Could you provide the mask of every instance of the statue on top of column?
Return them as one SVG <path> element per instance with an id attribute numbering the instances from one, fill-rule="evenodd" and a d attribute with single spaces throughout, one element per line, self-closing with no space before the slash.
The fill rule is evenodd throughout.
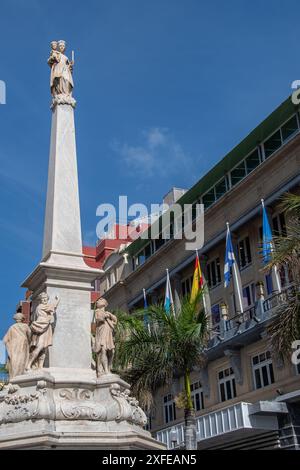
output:
<path id="1" fill-rule="evenodd" d="M 65 54 L 66 42 L 62 40 L 51 42 L 51 50 L 49 60 L 48 58 L 48 63 L 51 68 L 50 83 L 50 88 L 53 99 L 52 107 L 58 104 L 69 104 L 74 107 L 76 103 L 72 95 L 74 84 L 72 75 L 74 63 L 73 52 L 71 62 Z"/>

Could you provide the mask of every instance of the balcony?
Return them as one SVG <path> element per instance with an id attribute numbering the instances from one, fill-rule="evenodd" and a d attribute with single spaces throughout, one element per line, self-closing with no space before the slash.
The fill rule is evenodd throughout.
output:
<path id="1" fill-rule="evenodd" d="M 196 418 L 196 426 L 198 449 L 207 449 L 211 447 L 217 448 L 228 445 L 234 441 L 242 441 L 245 439 L 256 438 L 261 440 L 262 445 L 277 445 L 277 439 L 278 423 L 277 414 L 287 414 L 287 409 L 285 403 L 280 403 L 280 407 L 276 402 L 267 401 L 254 404 L 243 402 L 209 413 L 203 415 Z M 156 433 L 156 439 L 165 444 L 168 449 L 177 448 L 184 448 L 184 422 L 174 426 L 166 428 Z"/>
<path id="2" fill-rule="evenodd" d="M 274 294 L 265 300 L 263 299 L 256 302 L 255 305 L 250 307 L 242 313 L 236 315 L 228 320 L 222 320 L 210 330 L 210 338 L 205 352 L 209 361 L 223 355 L 224 347 L 238 347 L 249 344 L 258 339 L 266 326 L 277 313 L 279 307 L 287 301 L 294 295 L 294 287 L 290 285 L 280 293 Z"/>

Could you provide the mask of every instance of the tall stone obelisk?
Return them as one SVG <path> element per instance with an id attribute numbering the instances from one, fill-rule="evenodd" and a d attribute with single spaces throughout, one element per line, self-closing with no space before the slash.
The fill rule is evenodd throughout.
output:
<path id="1" fill-rule="evenodd" d="M 57 295 L 60 300 L 56 315 L 56 321 L 54 329 L 53 344 L 49 349 L 49 367 L 85 369 L 90 369 L 91 362 L 90 313 L 90 300 L 91 282 L 100 275 L 101 271 L 88 267 L 83 260 L 76 149 L 74 117 L 75 100 L 72 96 L 73 84 L 72 70 L 73 66 L 65 54 L 65 41 L 60 41 L 54 49 L 55 42 L 51 43 L 52 49 L 48 62 L 51 67 L 52 119 L 46 209 L 44 229 L 43 255 L 42 260 L 36 269 L 25 281 L 22 285 L 33 292 L 33 308 L 36 304 L 35 300 L 41 291 L 46 291 L 50 299 Z"/>
<path id="2" fill-rule="evenodd" d="M 91 283 L 101 272 L 86 266 L 83 260 L 77 171 L 74 114 L 75 101 L 72 96 L 73 84 L 72 71 L 73 65 L 64 54 L 65 41 L 53 41 L 51 54 L 48 62 L 51 67 L 52 121 L 48 184 L 44 235 L 43 256 L 41 261 L 22 285 L 33 292 L 33 310 L 37 315 L 29 326 L 33 334 L 30 345 L 32 350 L 25 373 L 13 377 L 0 393 L 0 449 L 48 449 L 52 448 L 81 449 L 164 449 L 164 445 L 153 439 L 148 431 L 142 429 L 148 420 L 135 398 L 130 396 L 130 386 L 117 375 L 104 368 L 99 378 L 92 368 L 90 299 Z M 44 363 L 46 349 L 49 354 Z"/>

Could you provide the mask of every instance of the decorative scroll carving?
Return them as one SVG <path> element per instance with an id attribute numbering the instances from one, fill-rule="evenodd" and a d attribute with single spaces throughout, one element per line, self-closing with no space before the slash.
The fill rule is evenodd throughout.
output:
<path id="1" fill-rule="evenodd" d="M 118 404 L 119 408 L 119 413 L 115 419 L 118 421 L 126 420 L 135 424 L 143 426 L 147 423 L 147 418 L 144 412 L 139 406 L 139 402 L 135 398 L 130 396 L 130 392 L 127 388 L 122 388 L 117 384 L 113 384 L 110 388 L 111 395 Z"/>
<path id="2" fill-rule="evenodd" d="M 106 421 L 107 414 L 107 410 L 104 404 L 98 403 L 93 400 L 93 394 L 90 390 L 74 388 L 75 389 L 64 389 L 59 392 L 59 397 L 63 399 L 60 403 L 58 412 L 57 419 L 70 419 L 75 420 L 80 419 L 99 420 Z"/>

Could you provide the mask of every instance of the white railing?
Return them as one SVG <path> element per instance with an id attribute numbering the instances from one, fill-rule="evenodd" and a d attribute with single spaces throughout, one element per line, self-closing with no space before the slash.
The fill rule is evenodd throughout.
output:
<path id="1" fill-rule="evenodd" d="M 248 403 L 241 402 L 234 405 L 200 416 L 196 419 L 197 441 L 200 441 L 209 438 L 219 436 L 228 432 L 231 432 L 248 426 Z M 174 447 L 174 444 L 171 440 L 171 434 L 173 440 L 176 431 L 177 439 L 176 447 L 181 446 L 184 442 L 184 422 L 170 427 L 166 428 L 156 433 L 156 439 L 167 445 L 168 449 Z"/>

